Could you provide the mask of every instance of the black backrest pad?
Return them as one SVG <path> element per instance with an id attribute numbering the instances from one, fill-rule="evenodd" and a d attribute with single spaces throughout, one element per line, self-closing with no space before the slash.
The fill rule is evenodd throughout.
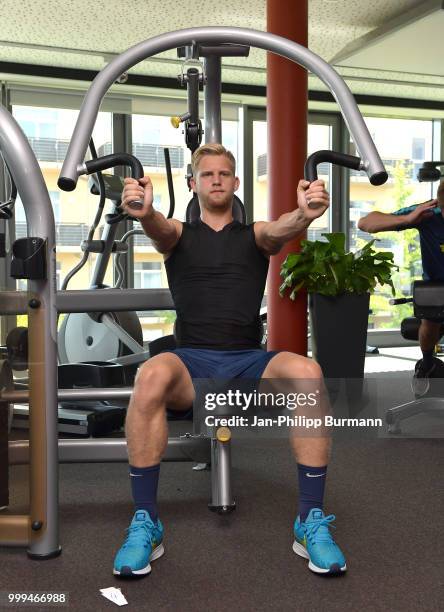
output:
<path id="1" fill-rule="evenodd" d="M 414 281 L 413 286 L 413 293 L 414 315 L 418 318 L 422 319 L 423 318 L 427 319 L 444 320 L 444 282 L 428 281 Z"/>
<path id="2" fill-rule="evenodd" d="M 200 208 L 197 196 L 195 193 L 192 198 L 189 202 L 187 206 L 185 218 L 186 222 L 191 223 L 195 221 L 200 218 Z M 244 206 L 240 199 L 234 194 L 232 213 L 233 211 L 233 219 L 242 223 L 246 224 L 246 215 Z"/>

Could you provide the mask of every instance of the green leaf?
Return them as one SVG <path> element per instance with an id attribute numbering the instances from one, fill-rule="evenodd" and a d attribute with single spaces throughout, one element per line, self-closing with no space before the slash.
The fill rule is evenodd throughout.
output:
<path id="1" fill-rule="evenodd" d="M 324 233 L 321 235 L 325 236 L 328 242 L 334 249 L 338 253 L 345 253 L 345 234 L 337 232 L 338 233 L 329 233 L 331 234 Z"/>
<path id="2" fill-rule="evenodd" d="M 284 295 L 287 289 L 291 290 L 290 298 L 295 299 L 297 293 L 304 285 L 308 291 L 320 293 L 324 295 L 337 295 L 346 291 L 361 293 L 372 292 L 378 283 L 382 285 L 387 284 L 394 293 L 393 282 L 391 276 L 394 271 L 400 268 L 393 263 L 394 256 L 392 252 L 378 251 L 372 247 L 376 241 L 372 240 L 356 253 L 345 252 L 345 235 L 341 233 L 325 233 L 326 241 L 301 241 L 301 252 L 288 254 L 286 259 L 282 265 L 280 273 L 285 278 L 279 289 L 280 294 Z"/>

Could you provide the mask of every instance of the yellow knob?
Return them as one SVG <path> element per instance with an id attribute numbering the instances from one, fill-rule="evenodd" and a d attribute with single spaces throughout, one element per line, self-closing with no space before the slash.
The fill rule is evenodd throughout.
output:
<path id="1" fill-rule="evenodd" d="M 223 442 L 228 442 L 231 438 L 231 432 L 229 428 L 224 426 L 217 429 L 216 433 L 216 437 L 218 441 Z"/>
<path id="2" fill-rule="evenodd" d="M 173 127 L 178 128 L 181 122 L 180 117 L 176 116 L 172 116 L 170 120 Z"/>

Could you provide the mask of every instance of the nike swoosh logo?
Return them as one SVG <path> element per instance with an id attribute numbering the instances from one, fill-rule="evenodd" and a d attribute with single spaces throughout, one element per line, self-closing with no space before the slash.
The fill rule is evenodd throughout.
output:
<path id="1" fill-rule="evenodd" d="M 306 473 L 306 476 L 310 478 L 314 478 L 323 476 L 327 473 L 319 474 L 314 474 Z"/>
<path id="2" fill-rule="evenodd" d="M 135 477 L 141 477 L 144 475 L 138 474 L 134 474 L 130 473 L 130 476 Z"/>

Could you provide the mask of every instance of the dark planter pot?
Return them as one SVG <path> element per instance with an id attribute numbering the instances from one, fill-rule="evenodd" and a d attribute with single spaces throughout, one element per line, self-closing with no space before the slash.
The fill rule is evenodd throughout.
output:
<path id="1" fill-rule="evenodd" d="M 314 293 L 309 295 L 309 303 L 311 326 L 312 349 L 314 359 L 319 363 L 326 379 L 336 379 L 326 383 L 330 391 L 338 391 L 339 385 L 339 379 L 346 379 L 347 389 L 347 395 L 355 399 L 359 398 L 362 392 L 367 336 L 369 305 L 369 294 L 344 293 L 340 295 L 332 297 Z"/>

